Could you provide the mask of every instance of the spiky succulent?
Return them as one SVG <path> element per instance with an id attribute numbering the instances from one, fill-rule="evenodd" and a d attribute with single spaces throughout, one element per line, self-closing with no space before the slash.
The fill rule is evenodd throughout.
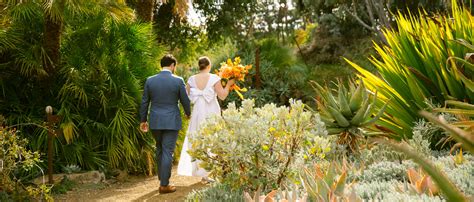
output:
<path id="1" fill-rule="evenodd" d="M 349 192 L 349 188 L 351 188 L 352 184 L 347 184 L 347 174 L 352 165 L 348 165 L 345 161 L 342 164 L 333 162 L 326 169 L 319 164 L 315 164 L 313 169 L 309 168 L 305 168 L 300 175 L 303 184 L 310 200 L 308 201 L 363 201 L 353 192 L 355 191 Z"/>
<path id="2" fill-rule="evenodd" d="M 79 173 L 81 170 L 80 166 L 73 164 L 69 164 L 65 166 L 63 166 L 63 171 L 68 174 L 75 173 Z"/>
<path id="3" fill-rule="evenodd" d="M 362 81 L 357 85 L 353 82 L 349 82 L 349 88 L 348 90 L 342 81 L 338 79 L 337 87 L 334 91 L 338 96 L 333 96 L 333 90 L 327 87 L 323 87 L 315 82 L 314 85 L 320 98 L 318 101 L 318 106 L 322 121 L 326 124 L 326 128 L 329 135 L 340 135 L 338 143 L 349 146 L 349 150 L 353 151 L 357 150 L 356 142 L 358 137 L 362 136 L 364 134 L 363 129 L 369 126 L 379 119 L 383 114 L 383 113 L 387 104 L 386 102 L 378 111 L 374 117 L 376 111 L 377 93 L 372 93 L 367 90 Z"/>

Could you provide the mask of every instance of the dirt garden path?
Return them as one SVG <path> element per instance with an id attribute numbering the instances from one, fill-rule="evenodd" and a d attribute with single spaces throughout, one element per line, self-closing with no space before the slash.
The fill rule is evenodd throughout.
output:
<path id="1" fill-rule="evenodd" d="M 64 195 L 58 195 L 54 197 L 56 201 L 65 201 L 70 202 L 81 201 L 108 201 L 112 202 L 121 201 L 150 201 L 167 202 L 183 201 L 186 195 L 193 190 L 197 190 L 207 186 L 200 182 L 200 178 L 192 177 L 177 176 L 175 167 L 172 174 L 171 180 L 171 184 L 177 187 L 177 191 L 175 193 L 167 194 L 159 194 L 158 190 L 159 184 L 157 177 L 131 176 L 124 182 L 119 182 L 109 185 L 102 184 L 96 185 L 78 185 L 78 187 Z"/>

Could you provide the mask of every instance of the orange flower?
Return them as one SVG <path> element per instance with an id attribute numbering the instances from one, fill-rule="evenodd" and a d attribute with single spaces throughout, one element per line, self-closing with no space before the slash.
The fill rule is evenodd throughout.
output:
<path id="1" fill-rule="evenodd" d="M 240 65 L 241 61 L 240 57 L 236 57 L 233 62 L 231 59 L 227 59 L 226 62 L 221 63 L 221 66 L 217 73 L 222 79 L 231 80 L 229 79 L 234 79 L 237 81 L 243 81 L 245 80 L 245 76 L 249 73 L 249 71 L 252 67 L 252 65 Z M 234 90 L 239 96 L 242 100 L 243 98 L 241 92 L 245 92 L 247 88 L 241 88 L 236 84 L 235 84 L 230 87 L 230 90 Z"/>

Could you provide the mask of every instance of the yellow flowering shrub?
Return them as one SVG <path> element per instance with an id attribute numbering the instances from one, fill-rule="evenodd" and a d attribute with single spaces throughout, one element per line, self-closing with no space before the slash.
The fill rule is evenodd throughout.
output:
<path id="1" fill-rule="evenodd" d="M 7 198 L 8 200 L 21 201 L 26 199 L 52 201 L 50 194 L 49 196 L 50 187 L 43 185 L 38 186 L 24 185 L 22 181 L 15 176 L 15 173 L 21 170 L 28 170 L 40 162 L 40 153 L 31 151 L 27 147 L 27 140 L 19 137 L 17 130 L 4 128 L 0 124 L 0 193 L 7 194 L 7 196 L 12 195 L 11 199 Z"/>
<path id="2" fill-rule="evenodd" d="M 238 108 L 234 104 L 230 104 L 228 109 L 224 111 L 222 116 L 211 117 L 203 123 L 197 133 L 192 134 L 192 148 L 189 152 L 193 158 L 201 161 L 201 166 L 210 171 L 210 175 L 223 183 L 228 184 L 235 188 L 241 188 L 255 190 L 259 187 L 265 190 L 276 188 L 287 182 L 293 183 L 298 181 L 297 172 L 302 165 L 323 159 L 330 148 L 330 142 L 322 136 L 327 135 L 324 125 L 317 114 L 306 111 L 303 102 L 290 100 L 291 107 L 278 107 L 274 104 L 268 104 L 260 108 L 254 108 L 254 100 L 243 100 L 242 107 Z"/>

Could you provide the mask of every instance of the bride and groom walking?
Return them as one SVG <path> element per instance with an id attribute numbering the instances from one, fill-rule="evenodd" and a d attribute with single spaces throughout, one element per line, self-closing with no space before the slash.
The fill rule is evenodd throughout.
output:
<path id="1" fill-rule="evenodd" d="M 210 74 L 211 63 L 208 57 L 200 57 L 198 63 L 200 72 L 198 74 L 191 76 L 186 85 L 183 79 L 173 74 L 177 64 L 177 60 L 171 55 L 165 55 L 160 62 L 163 69 L 161 72 L 148 78 L 145 83 L 140 112 L 141 119 L 140 128 L 144 133 L 150 129 L 156 141 L 156 153 L 158 169 L 158 177 L 160 181 L 159 193 L 171 193 L 176 191 L 176 187 L 169 185 L 169 180 L 171 173 L 173 155 L 179 131 L 182 127 L 182 122 L 178 102 L 182 104 L 187 119 L 190 119 L 186 137 L 184 142 L 178 167 L 178 175 L 203 177 L 203 180 L 208 180 L 206 171 L 198 166 L 199 161 L 193 161 L 186 151 L 191 148 L 190 139 L 197 138 L 198 134 L 196 132 L 201 122 L 211 115 L 220 114 L 220 107 L 217 98 L 224 100 L 230 92 L 229 88 L 236 82 L 233 80 L 229 80 L 224 88 L 221 84 L 221 78 L 214 74 Z M 191 102 L 194 106 L 191 114 Z"/>

